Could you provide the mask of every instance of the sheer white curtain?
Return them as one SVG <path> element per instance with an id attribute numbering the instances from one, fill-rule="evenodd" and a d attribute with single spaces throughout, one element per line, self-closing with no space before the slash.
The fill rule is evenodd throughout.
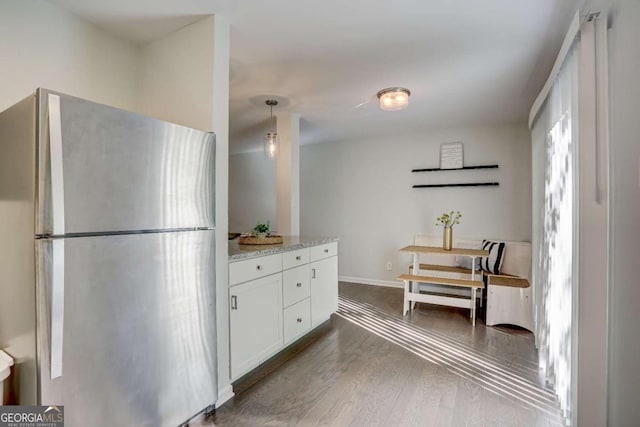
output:
<path id="1" fill-rule="evenodd" d="M 578 40 L 573 44 L 532 127 L 532 194 L 533 220 L 532 229 L 535 332 L 540 364 L 547 380 L 555 390 L 565 415 L 571 410 L 573 372 L 576 368 L 572 363 L 576 337 L 572 331 L 574 327 L 577 279 L 574 267 L 576 228 L 575 175 L 578 129 Z"/>

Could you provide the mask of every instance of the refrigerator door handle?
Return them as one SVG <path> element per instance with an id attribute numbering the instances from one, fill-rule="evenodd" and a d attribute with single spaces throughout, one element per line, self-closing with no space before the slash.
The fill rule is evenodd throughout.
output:
<path id="1" fill-rule="evenodd" d="M 65 274 L 64 270 L 65 266 L 64 239 L 54 239 L 52 242 L 52 266 L 51 307 L 51 349 L 50 347 L 51 363 L 50 369 L 51 375 L 51 380 L 62 376 L 62 372 L 64 321 L 64 284 Z"/>
<path id="2" fill-rule="evenodd" d="M 53 231 L 52 235 L 65 235 L 64 191 L 63 159 L 62 150 L 62 140 L 60 99 L 58 95 L 48 94 L 48 116 L 50 155 L 51 185 L 51 199 Z"/>

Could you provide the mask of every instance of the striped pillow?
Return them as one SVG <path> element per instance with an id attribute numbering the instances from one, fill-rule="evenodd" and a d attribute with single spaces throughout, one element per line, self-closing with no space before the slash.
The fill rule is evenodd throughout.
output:
<path id="1" fill-rule="evenodd" d="M 482 257 L 480 260 L 480 265 L 482 270 L 496 275 L 500 274 L 501 269 L 504 258 L 505 248 L 506 244 L 503 242 L 496 242 L 485 240 L 483 240 L 482 245 L 482 249 L 489 251 L 489 257 Z"/>

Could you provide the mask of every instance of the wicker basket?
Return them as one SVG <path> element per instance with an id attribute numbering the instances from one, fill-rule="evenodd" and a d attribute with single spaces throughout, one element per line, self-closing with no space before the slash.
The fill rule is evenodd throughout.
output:
<path id="1" fill-rule="evenodd" d="M 238 239 L 238 243 L 244 245 L 271 245 L 280 244 L 284 242 L 282 236 L 272 235 L 271 236 L 267 236 L 263 238 L 259 238 L 255 236 L 240 236 Z"/>

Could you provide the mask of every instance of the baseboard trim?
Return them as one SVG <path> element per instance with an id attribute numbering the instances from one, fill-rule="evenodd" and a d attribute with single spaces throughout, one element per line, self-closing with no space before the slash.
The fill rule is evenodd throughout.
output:
<path id="1" fill-rule="evenodd" d="M 229 384 L 226 386 L 221 390 L 219 392 L 218 400 L 216 401 L 215 406 L 216 408 L 220 408 L 224 403 L 231 399 L 234 395 L 233 389 L 231 384 Z"/>
<path id="2" fill-rule="evenodd" d="M 339 276 L 339 281 L 355 283 L 370 285 L 377 286 L 389 287 L 398 288 L 403 288 L 403 284 L 400 282 L 380 280 L 376 279 L 356 277 L 350 276 Z"/>

